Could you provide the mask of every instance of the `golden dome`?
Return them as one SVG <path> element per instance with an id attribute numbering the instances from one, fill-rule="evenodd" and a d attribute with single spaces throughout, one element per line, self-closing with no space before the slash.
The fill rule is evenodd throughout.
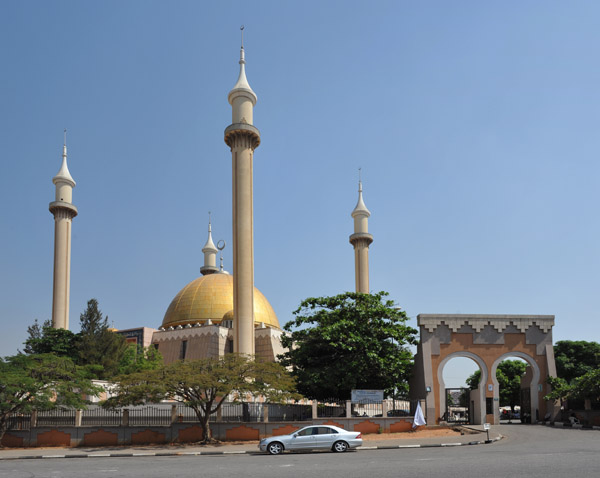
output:
<path id="1" fill-rule="evenodd" d="M 233 277 L 225 273 L 214 273 L 197 278 L 188 284 L 174 297 L 165 314 L 162 324 L 164 328 L 181 325 L 203 323 L 210 319 L 214 323 L 218 323 L 222 320 L 233 320 Z M 255 327 L 262 322 L 265 326 L 280 329 L 279 323 L 273 308 L 261 292 L 255 286 L 254 291 L 254 313 Z"/>

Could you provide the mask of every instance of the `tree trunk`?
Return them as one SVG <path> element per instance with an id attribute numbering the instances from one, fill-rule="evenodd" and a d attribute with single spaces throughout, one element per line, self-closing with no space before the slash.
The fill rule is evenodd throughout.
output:
<path id="1" fill-rule="evenodd" d="M 200 420 L 200 422 L 203 432 L 203 438 L 202 443 L 205 444 L 211 443 L 213 441 L 212 434 L 209 421 L 210 415 L 207 414 L 207 415 Z"/>
<path id="2" fill-rule="evenodd" d="M 0 421 L 0 449 L 2 449 L 3 448 L 2 441 L 4 435 L 6 431 L 8 426 L 8 423 L 5 416 Z"/>

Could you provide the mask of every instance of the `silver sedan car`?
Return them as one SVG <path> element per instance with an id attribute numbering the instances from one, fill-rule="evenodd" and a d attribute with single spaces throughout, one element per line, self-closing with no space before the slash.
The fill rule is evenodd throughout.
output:
<path id="1" fill-rule="evenodd" d="M 316 425 L 305 427 L 289 435 L 272 436 L 261 440 L 258 447 L 262 451 L 268 451 L 271 455 L 276 455 L 281 453 L 285 450 L 329 449 L 335 452 L 344 452 L 350 448 L 355 448 L 362 445 L 362 434 L 359 432 L 351 432 L 335 426 L 327 425 Z"/>

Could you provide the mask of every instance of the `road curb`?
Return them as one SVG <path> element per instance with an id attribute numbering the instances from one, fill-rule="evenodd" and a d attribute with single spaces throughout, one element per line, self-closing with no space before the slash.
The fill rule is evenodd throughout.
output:
<path id="1" fill-rule="evenodd" d="M 41 455 L 30 455 L 7 457 L 0 457 L 0 461 L 35 459 L 55 459 L 64 458 L 68 459 L 79 458 L 126 458 L 159 457 L 208 456 L 227 455 L 262 454 L 262 452 L 253 450 L 225 451 L 214 451 L 199 451 L 183 452 L 179 451 L 167 452 L 151 452 L 129 453 L 117 452 L 119 453 L 105 453 Z M 392 445 L 370 446 L 358 447 L 356 451 L 386 450 L 395 449 L 434 448 L 465 446 L 480 445 L 492 443 L 501 440 L 502 435 L 488 441 L 475 441 L 464 443 L 419 444 L 401 445 Z"/>

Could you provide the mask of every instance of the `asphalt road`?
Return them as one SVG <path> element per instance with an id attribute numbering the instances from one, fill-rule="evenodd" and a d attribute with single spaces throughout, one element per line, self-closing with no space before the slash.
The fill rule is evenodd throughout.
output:
<path id="1" fill-rule="evenodd" d="M 507 438 L 493 444 L 456 447 L 384 450 L 367 450 L 337 454 L 327 452 L 286 454 L 279 456 L 252 454 L 247 455 L 111 458 L 20 460 L 0 462 L 0 478 L 136 477 L 154 478 L 179 477 L 235 477 L 258 476 L 262 478 L 299 477 L 331 478 L 335 477 L 354 478 L 419 477 L 469 478 L 473 477 L 494 478 L 521 477 L 544 478 L 583 478 L 600 476 L 600 431 L 554 428 L 526 425 L 501 425 L 496 428 Z"/>

